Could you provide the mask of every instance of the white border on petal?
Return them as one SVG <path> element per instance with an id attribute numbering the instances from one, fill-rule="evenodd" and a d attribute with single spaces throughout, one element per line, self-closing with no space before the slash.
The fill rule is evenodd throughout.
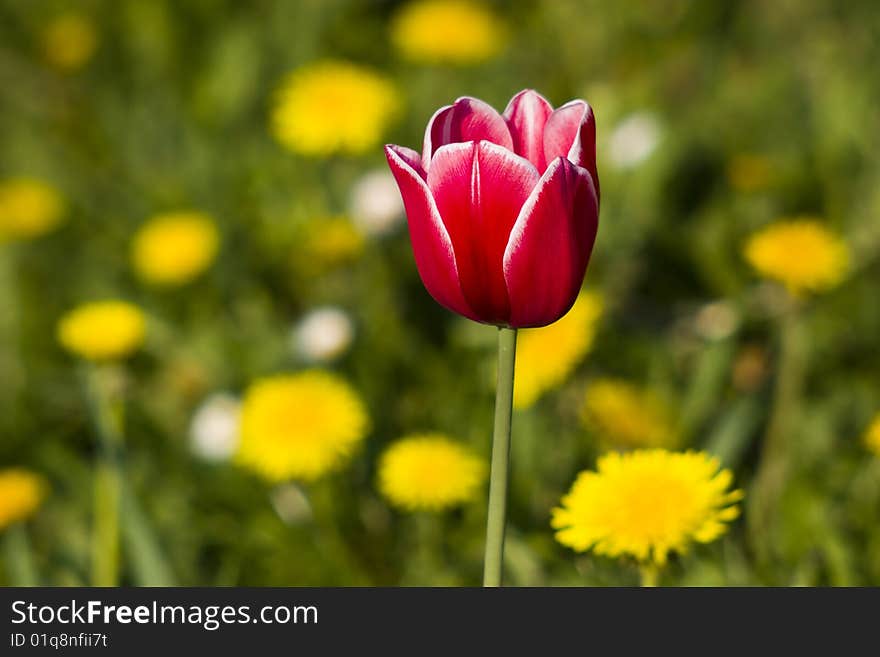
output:
<path id="1" fill-rule="evenodd" d="M 475 97 L 467 96 L 460 96 L 450 105 L 446 105 L 438 109 L 430 118 L 426 128 L 423 140 L 422 157 L 422 167 L 427 172 L 431 161 L 436 153 L 431 153 L 434 149 L 431 137 L 434 123 L 439 115 L 445 111 L 450 110 L 446 124 L 442 126 L 441 140 L 443 143 L 438 149 L 453 143 L 468 143 L 466 142 L 451 142 L 452 117 L 459 103 L 466 101 L 474 105 L 484 107 L 488 111 L 494 112 L 502 121 L 512 144 L 512 140 L 506 118 L 487 102 Z M 500 145 L 505 150 L 512 150 Z"/>
<path id="2" fill-rule="evenodd" d="M 445 105 L 437 110 L 431 117 L 428 122 L 423 139 L 422 158 L 422 168 L 427 172 L 433 153 L 433 146 L 431 136 L 433 129 L 434 122 L 441 113 L 454 107 L 451 105 Z"/>
<path id="3" fill-rule="evenodd" d="M 528 219 L 542 194 L 543 194 L 550 179 L 562 164 L 561 156 L 556 158 L 547 168 L 523 205 L 511 231 L 502 261 L 503 272 L 506 282 L 513 252 L 518 249 L 522 241 Z"/>
<path id="4" fill-rule="evenodd" d="M 533 89 L 528 88 L 521 91 L 514 95 L 508 103 L 502 115 L 508 122 L 512 116 L 514 102 L 520 97 L 530 93 L 533 94 L 544 101 L 551 110 L 551 114 L 555 110 L 551 102 L 540 93 Z"/>
<path id="5" fill-rule="evenodd" d="M 592 107 L 586 100 L 580 99 L 572 99 L 555 110 L 559 111 L 577 104 L 583 104 L 584 108 L 579 121 L 577 130 L 573 141 L 566 156 L 567 159 L 577 166 L 581 166 L 577 163 L 582 159 L 583 151 L 583 145 L 581 139 L 581 131 L 588 116 L 592 116 L 595 123 L 595 118 Z M 590 174 L 591 179 L 593 174 Z"/>
<path id="6" fill-rule="evenodd" d="M 487 140 L 480 140 L 478 141 L 456 142 L 444 145 L 437 149 L 434 156 L 436 158 L 441 151 L 446 152 L 451 152 L 472 148 L 476 151 L 482 149 L 487 152 L 491 152 L 503 158 L 508 158 L 512 161 L 523 164 L 528 168 L 532 170 L 537 181 L 535 185 L 539 184 L 541 175 L 535 165 L 525 158 L 517 154 L 505 147 Z"/>
<path id="7" fill-rule="evenodd" d="M 447 230 L 437 207 L 436 202 L 426 180 L 421 177 L 395 150 L 396 146 L 390 145 L 386 148 L 392 155 L 406 173 L 412 177 L 422 187 L 424 192 L 429 201 L 431 220 L 437 229 L 444 247 L 451 261 L 455 274 L 456 280 L 460 280 L 456 262 L 455 255 L 450 236 Z"/>
<path id="8" fill-rule="evenodd" d="M 592 175 L 589 170 L 574 163 L 559 155 L 548 167 L 523 205 L 511 231 L 502 261 L 504 276 L 506 281 L 510 265 L 510 260 L 513 256 L 513 252 L 517 250 L 521 244 L 528 220 L 545 189 L 550 179 L 557 169 L 562 165 L 564 159 L 574 170 L 575 174 L 582 172 L 590 185 L 593 198 L 597 206 L 597 224 L 598 222 L 598 197 Z"/>

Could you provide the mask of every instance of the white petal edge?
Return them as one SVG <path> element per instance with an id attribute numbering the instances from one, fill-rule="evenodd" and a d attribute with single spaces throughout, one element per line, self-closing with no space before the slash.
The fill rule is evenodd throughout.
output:
<path id="1" fill-rule="evenodd" d="M 528 220 L 533 210 L 551 177 L 562 164 L 563 159 L 560 155 L 548 166 L 521 209 L 512 229 L 503 257 L 503 270 L 506 279 L 510 266 L 510 261 L 514 252 L 521 244 Z M 572 166 L 583 171 L 592 188 L 593 196 L 597 199 L 595 187 L 592 176 L 588 170 L 569 161 Z"/>
<path id="2" fill-rule="evenodd" d="M 408 175 L 416 181 L 419 185 L 423 187 L 426 195 L 428 197 L 432 224 L 440 236 L 441 242 L 451 261 L 455 274 L 457 280 L 459 276 L 455 256 L 450 236 L 443 222 L 436 205 L 436 202 L 426 180 L 419 175 L 397 152 L 395 146 L 390 145 L 385 148 L 405 172 Z"/>

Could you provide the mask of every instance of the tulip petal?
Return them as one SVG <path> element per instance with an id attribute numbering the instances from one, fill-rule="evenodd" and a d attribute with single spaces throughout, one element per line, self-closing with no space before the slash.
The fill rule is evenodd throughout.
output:
<path id="1" fill-rule="evenodd" d="M 426 174 L 422 166 L 421 154 L 414 150 L 407 147 L 392 145 L 386 146 L 386 155 L 388 155 L 388 148 L 405 163 L 409 166 L 425 180 Z"/>
<path id="2" fill-rule="evenodd" d="M 512 310 L 510 325 L 516 328 L 545 326 L 557 320 L 569 310 L 581 286 L 598 228 L 598 200 L 591 176 L 587 170 L 573 164 L 563 156 L 552 162 L 523 207 L 512 230 L 503 258 L 504 274 Z"/>
<path id="3" fill-rule="evenodd" d="M 385 148 L 387 160 L 398 185 L 404 203 L 412 246 L 417 268 L 426 289 L 437 302 L 452 311 L 472 319 L 477 319 L 463 296 L 451 240 L 424 179 L 419 162 L 419 154 L 410 149 L 390 145 Z"/>
<path id="4" fill-rule="evenodd" d="M 511 134 L 514 152 L 532 162 L 541 173 L 546 167 L 546 161 L 544 151 L 544 128 L 548 119 L 553 112 L 553 107 L 544 97 L 532 90 L 523 90 L 512 98 L 503 114 Z"/>
<path id="5" fill-rule="evenodd" d="M 582 100 L 573 100 L 554 111 L 547 121 L 544 131 L 544 151 L 547 162 L 551 162 L 557 157 L 565 157 L 575 164 L 587 169 L 592 176 L 598 198 L 599 192 L 599 181 L 596 165 L 596 128 L 595 119 L 591 106 Z"/>
<path id="6" fill-rule="evenodd" d="M 512 150 L 513 144 L 509 130 L 503 118 L 493 107 L 478 99 L 467 97 L 463 97 L 456 100 L 453 105 L 441 108 L 433 115 L 426 129 L 423 150 L 423 168 L 427 171 L 434 153 L 442 146 L 449 144 L 485 140 Z"/>
<path id="7" fill-rule="evenodd" d="M 427 174 L 427 183 L 452 242 L 462 291 L 468 304 L 484 323 L 507 324 L 510 316 L 510 306 L 503 271 L 503 256 L 513 226 L 524 203 L 539 180 L 539 174 L 532 164 L 504 147 L 485 141 L 446 145 L 437 150 Z"/>

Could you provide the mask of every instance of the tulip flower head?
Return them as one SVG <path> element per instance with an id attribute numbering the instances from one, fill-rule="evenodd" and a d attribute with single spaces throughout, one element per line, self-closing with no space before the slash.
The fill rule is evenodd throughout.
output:
<path id="1" fill-rule="evenodd" d="M 402 146 L 386 145 L 386 156 L 404 200 L 416 265 L 426 289 L 441 305 L 474 321 L 514 328 L 545 326 L 557 320 L 571 308 L 581 287 L 598 227 L 599 192 L 595 150 L 595 119 L 590 105 L 577 99 L 554 110 L 547 100 L 530 89 L 515 95 L 502 115 L 479 99 L 465 97 L 437 111 L 427 125 L 422 154 Z"/>

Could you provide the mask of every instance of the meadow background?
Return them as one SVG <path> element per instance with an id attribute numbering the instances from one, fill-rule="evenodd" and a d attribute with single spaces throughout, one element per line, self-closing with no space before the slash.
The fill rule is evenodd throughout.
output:
<path id="1" fill-rule="evenodd" d="M 880 10 L 874 1 L 686 2 L 560 0 L 483 3 L 493 27 L 432 25 L 462 55 L 427 56 L 395 36 L 406 1 L 95 0 L 79 2 L 0 0 L 0 181 L 21 177 L 45 181 L 64 202 L 58 224 L 38 235 L 0 235 L 0 468 L 25 468 L 43 477 L 47 488 L 38 509 L 4 533 L 0 584 L 20 584 L 22 549 L 42 584 L 89 584 L 93 545 L 96 432 L 87 386 L 89 366 L 59 346 L 55 326 L 66 312 L 85 301 L 113 297 L 136 303 L 149 317 L 144 347 L 104 372 L 125 403 L 121 583 L 137 585 L 474 585 L 480 582 L 486 495 L 442 513 L 406 513 L 389 504 L 376 487 L 378 458 L 399 437 L 424 431 L 446 433 L 488 459 L 492 423 L 495 331 L 445 312 L 422 289 L 381 147 L 384 142 L 420 148 L 425 123 L 437 108 L 462 95 L 476 95 L 500 110 L 519 89 L 536 88 L 555 105 L 584 97 L 596 111 L 602 200 L 599 233 L 584 286 L 602 307 L 589 326 L 588 350 L 560 364 L 563 374 L 515 412 L 506 582 L 517 586 L 637 584 L 634 564 L 571 551 L 555 542 L 549 514 L 575 478 L 604 451 L 649 443 L 716 454 L 745 492 L 742 515 L 721 539 L 672 560 L 660 581 L 680 585 L 880 585 L 880 440 L 865 439 L 880 408 L 880 245 Z M 334 371 L 359 392 L 370 414 L 370 433 L 342 468 L 314 482 L 269 483 L 236 463 L 228 411 L 256 378 L 315 367 Z M 359 149 L 304 153 L 278 139 L 271 120 L 286 75 L 329 59 L 352 62 L 383 76 L 390 96 L 388 122 Z M 782 218 L 812 216 L 844 240 L 852 264 L 839 284 L 793 303 L 784 288 L 761 277 L 743 256 L 748 236 Z M 209 214 L 219 231 L 219 250 L 205 271 L 180 286 L 153 286 L 132 268 L 132 237 L 151 216 L 183 208 Z M 591 388 L 610 381 L 630 385 L 638 402 L 621 393 L 591 415 L 583 406 Z M 301 330 L 311 310 L 328 306 L 345 313 L 317 330 L 332 332 L 330 349 Z M 472 28 L 485 47 L 470 52 L 462 32 Z M 759 485 L 760 472 L 778 467 L 777 484 Z M 545 343 L 537 359 L 554 361 L 554 345 Z"/>

